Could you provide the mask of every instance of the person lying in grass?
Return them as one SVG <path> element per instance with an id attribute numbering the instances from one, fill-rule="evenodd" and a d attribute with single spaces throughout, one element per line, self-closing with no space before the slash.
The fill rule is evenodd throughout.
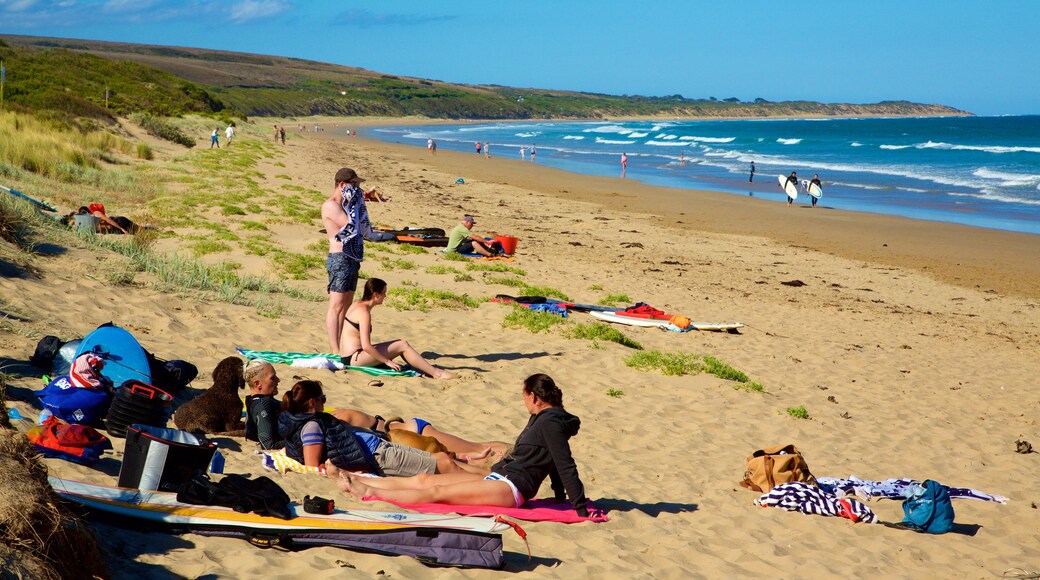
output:
<path id="1" fill-rule="evenodd" d="M 368 367 L 384 365 L 396 371 L 402 367 L 393 360 L 400 357 L 419 372 L 436 379 L 450 379 L 457 378 L 455 374 L 432 365 L 427 361 L 404 339 L 397 339 L 376 344 L 371 343 L 372 321 L 372 310 L 383 303 L 387 294 L 387 283 L 379 278 L 372 278 L 366 282 L 361 300 L 354 301 L 346 312 L 346 324 L 343 329 L 340 352 L 345 353 L 341 360 L 345 366 Z"/>

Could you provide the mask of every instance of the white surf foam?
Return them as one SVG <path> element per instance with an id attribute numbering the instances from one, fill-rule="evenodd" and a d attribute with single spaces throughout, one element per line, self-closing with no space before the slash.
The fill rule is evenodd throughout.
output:
<path id="1" fill-rule="evenodd" d="M 779 138 L 775 141 L 784 145 L 793 145 L 801 143 L 802 139 L 798 138 L 793 138 L 787 139 L 783 138 Z"/>
<path id="2" fill-rule="evenodd" d="M 1040 175 L 1024 174 L 1016 174 L 997 171 L 983 167 L 974 171 L 972 175 L 985 179 L 997 180 L 1001 182 L 999 186 L 1006 187 L 1026 187 L 1036 185 L 1040 186 Z"/>
<path id="3" fill-rule="evenodd" d="M 617 125 L 604 125 L 582 130 L 585 133 L 598 133 L 615 134 L 626 135 L 633 132 L 633 130 Z"/>
<path id="4" fill-rule="evenodd" d="M 913 146 L 909 145 L 893 145 L 883 144 L 879 146 L 880 149 L 891 150 L 900 150 L 907 149 Z"/>
<path id="5" fill-rule="evenodd" d="M 541 132 L 523 132 L 519 133 L 516 133 L 515 136 L 523 138 L 528 138 L 535 137 L 541 134 Z"/>
<path id="6" fill-rule="evenodd" d="M 711 137 L 689 136 L 679 136 L 680 140 L 697 142 L 698 143 L 713 143 L 722 144 L 729 143 L 735 140 L 735 137 L 727 137 L 723 138 Z"/>
<path id="7" fill-rule="evenodd" d="M 916 144 L 915 147 L 921 149 L 960 150 L 978 151 L 996 154 L 1019 153 L 1023 152 L 1034 153 L 1040 153 L 1040 147 L 1012 146 L 988 146 L 960 145 L 941 142 L 928 141 L 920 144 Z"/>
<path id="8" fill-rule="evenodd" d="M 628 134 L 628 137 L 635 138 L 641 138 L 646 137 L 650 134 L 649 133 L 643 132 L 632 132 Z"/>
<path id="9" fill-rule="evenodd" d="M 633 144 L 637 142 L 634 140 L 616 140 L 604 139 L 600 137 L 596 137 L 595 143 L 616 145 Z"/>
<path id="10" fill-rule="evenodd" d="M 562 138 L 565 140 L 582 140 L 586 138 L 584 136 L 574 135 L 566 135 Z"/>
<path id="11" fill-rule="evenodd" d="M 861 147 L 862 145 L 861 143 L 857 142 L 852 142 L 850 145 L 850 146 L 855 147 Z"/>
<path id="12" fill-rule="evenodd" d="M 689 145 L 687 142 L 677 141 L 666 141 L 648 140 L 643 144 L 650 146 L 671 146 L 686 147 Z"/>

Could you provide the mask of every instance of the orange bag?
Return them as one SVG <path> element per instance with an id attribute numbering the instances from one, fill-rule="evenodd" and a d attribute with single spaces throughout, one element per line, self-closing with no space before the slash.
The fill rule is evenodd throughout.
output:
<path id="1" fill-rule="evenodd" d="M 816 479 L 811 473 L 807 464 L 801 454 L 793 444 L 770 447 L 755 451 L 747 457 L 744 479 L 740 485 L 751 490 L 766 493 L 778 485 L 795 481 L 808 483 L 815 486 Z"/>

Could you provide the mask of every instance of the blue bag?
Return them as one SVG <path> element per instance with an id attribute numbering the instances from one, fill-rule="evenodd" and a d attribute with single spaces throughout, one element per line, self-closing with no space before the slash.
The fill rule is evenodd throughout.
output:
<path id="1" fill-rule="evenodd" d="M 106 390 L 78 388 L 74 386 L 67 375 L 55 378 L 43 389 L 35 391 L 43 405 L 44 409 L 51 412 L 54 416 L 68 423 L 74 424 L 93 425 L 99 424 L 101 419 L 107 414 L 112 398 Z"/>
<path id="2" fill-rule="evenodd" d="M 954 511 L 949 494 L 945 486 L 933 480 L 927 480 L 922 484 L 916 484 L 911 486 L 908 491 L 910 495 L 903 503 L 904 517 L 903 524 L 908 528 L 925 533 L 940 534 L 948 532 L 952 529 L 954 520 Z"/>

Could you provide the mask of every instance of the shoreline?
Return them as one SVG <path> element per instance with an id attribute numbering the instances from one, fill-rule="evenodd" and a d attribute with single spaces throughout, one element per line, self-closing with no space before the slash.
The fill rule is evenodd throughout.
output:
<path id="1" fill-rule="evenodd" d="M 790 207 L 772 201 L 711 190 L 669 188 L 609 177 L 589 176 L 503 157 L 472 163 L 474 155 L 445 149 L 429 160 L 435 166 L 466 178 L 466 173 L 481 180 L 538 190 L 566 200 L 596 203 L 610 209 L 656 216 L 661 226 L 680 231 L 691 230 L 764 237 L 775 242 L 882 265 L 911 268 L 953 285 L 1031 298 L 1040 298 L 1040 262 L 1030 259 L 1040 243 L 1038 235 L 867 212 L 819 208 L 808 213 L 798 206 Z M 420 152 L 426 160 L 425 151 L 420 147 L 360 136 L 325 135 L 327 139 L 346 140 L 363 139 L 366 146 L 408 157 Z M 378 119 L 370 119 L 366 126 L 386 125 Z M 675 196 L 677 190 L 691 195 Z"/>

